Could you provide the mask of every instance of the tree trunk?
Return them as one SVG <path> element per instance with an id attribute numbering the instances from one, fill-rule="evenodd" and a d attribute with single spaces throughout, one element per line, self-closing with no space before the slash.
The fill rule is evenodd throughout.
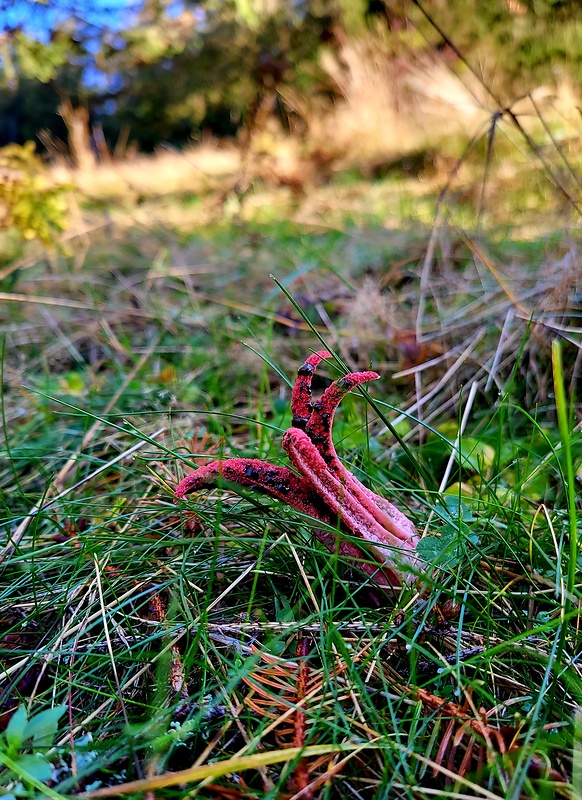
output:
<path id="1" fill-rule="evenodd" d="M 67 128 L 70 155 L 75 166 L 82 170 L 91 170 L 95 165 L 95 159 L 90 143 L 89 120 L 89 111 L 86 105 L 74 107 L 67 96 L 62 101 L 59 107 L 59 112 L 63 119 Z"/>

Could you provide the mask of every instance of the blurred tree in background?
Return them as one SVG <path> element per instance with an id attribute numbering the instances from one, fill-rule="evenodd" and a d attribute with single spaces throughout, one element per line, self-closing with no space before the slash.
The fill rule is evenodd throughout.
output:
<path id="1" fill-rule="evenodd" d="M 379 82 L 391 82 L 391 101 L 400 107 L 406 101 L 403 78 L 420 64 L 426 74 L 439 59 L 454 69 L 463 70 L 456 47 L 506 105 L 539 86 L 565 78 L 579 84 L 582 73 L 582 12 L 578 0 L 423 0 L 301 0 L 118 0 L 115 6 L 78 0 L 59 5 L 59 12 L 30 0 L 3 0 L 0 6 L 9 20 L 0 36 L 0 145 L 38 138 L 51 155 L 66 154 L 77 166 L 87 166 L 96 157 L 122 156 L 129 146 L 147 152 L 161 145 L 179 146 L 207 135 L 221 137 L 263 129 L 268 119 L 275 119 L 282 128 L 301 135 L 312 131 L 338 101 L 349 99 L 358 80 L 367 81 L 375 68 Z M 454 47 L 438 31 L 451 37 Z"/>

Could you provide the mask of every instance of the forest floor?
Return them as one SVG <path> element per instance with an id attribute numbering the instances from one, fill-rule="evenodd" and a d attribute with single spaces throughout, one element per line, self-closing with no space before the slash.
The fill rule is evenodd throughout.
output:
<path id="1" fill-rule="evenodd" d="M 437 176 L 390 175 L 367 181 L 351 172 L 300 191 L 258 183 L 242 193 L 227 182 L 199 195 L 181 188 L 162 197 L 134 194 L 74 199 L 75 224 L 50 252 L 34 248 L 1 270 L 4 459 L 0 470 L 2 504 L 0 694 L 5 732 L 0 738 L 0 783 L 14 796 L 102 796 L 295 797 L 478 797 L 482 798 L 580 796 L 582 784 L 580 629 L 581 562 L 573 529 L 580 529 L 581 417 L 579 404 L 581 283 L 579 219 L 544 174 L 532 170 L 518 186 L 516 173 L 443 195 Z M 322 523 L 246 486 L 209 486 L 176 503 L 176 482 L 215 458 L 242 457 L 286 464 L 281 435 L 291 424 L 291 391 L 299 367 L 311 353 L 326 348 L 335 357 L 319 367 L 312 386 L 316 396 L 344 373 L 373 369 L 381 378 L 344 398 L 334 422 L 334 442 L 344 464 L 367 486 L 407 514 L 422 537 L 412 580 L 390 590 L 356 568 L 353 557 L 325 549 L 315 533 Z"/>

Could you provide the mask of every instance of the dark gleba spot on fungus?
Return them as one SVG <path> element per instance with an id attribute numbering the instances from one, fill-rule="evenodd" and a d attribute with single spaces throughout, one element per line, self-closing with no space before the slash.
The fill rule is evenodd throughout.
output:
<path id="1" fill-rule="evenodd" d="M 308 376 L 312 375 L 315 371 L 315 366 L 311 364 L 306 362 L 299 368 L 297 372 L 298 376 Z"/>
<path id="2" fill-rule="evenodd" d="M 245 476 L 250 480 L 260 480 L 261 476 L 261 471 L 253 466 L 247 466 L 245 469 Z"/>

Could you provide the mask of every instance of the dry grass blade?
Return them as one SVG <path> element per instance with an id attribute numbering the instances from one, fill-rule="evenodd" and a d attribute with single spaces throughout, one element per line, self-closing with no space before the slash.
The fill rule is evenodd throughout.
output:
<path id="1" fill-rule="evenodd" d="M 204 780 L 208 778 L 214 779 L 229 774 L 274 764 L 291 762 L 300 756 L 306 758 L 348 751 L 359 751 L 375 747 L 375 743 L 360 744 L 312 745 L 303 748 L 289 748 L 277 751 L 266 752 L 248 756 L 235 757 L 210 765 L 201 766 L 169 774 L 95 790 L 83 793 L 79 796 L 88 800 L 92 798 L 109 797 L 171 786 L 177 786 Z"/>
<path id="2" fill-rule="evenodd" d="M 149 442 L 145 440 L 137 443 L 103 465 L 75 484 L 61 491 L 55 496 L 43 501 L 35 506 L 22 521 L 11 536 L 9 541 L 0 553 L 0 564 L 6 561 L 20 542 L 30 523 L 41 510 L 46 510 L 73 491 L 77 489 L 93 479 L 114 465 L 134 454 Z M 165 432 L 166 428 L 162 428 L 151 434 L 150 438 L 155 439 Z"/>
<path id="3" fill-rule="evenodd" d="M 102 309 L 93 305 L 72 299 L 68 299 L 56 297 L 36 297 L 32 295 L 28 295 L 13 293 L 0 292 L 0 300 L 7 302 L 44 305 L 58 307 L 91 311 L 99 315 L 102 315 Z M 114 313 L 118 312 L 124 315 L 143 318 L 153 315 L 146 312 L 135 309 L 123 307 L 125 308 L 111 308 L 109 312 Z"/>

